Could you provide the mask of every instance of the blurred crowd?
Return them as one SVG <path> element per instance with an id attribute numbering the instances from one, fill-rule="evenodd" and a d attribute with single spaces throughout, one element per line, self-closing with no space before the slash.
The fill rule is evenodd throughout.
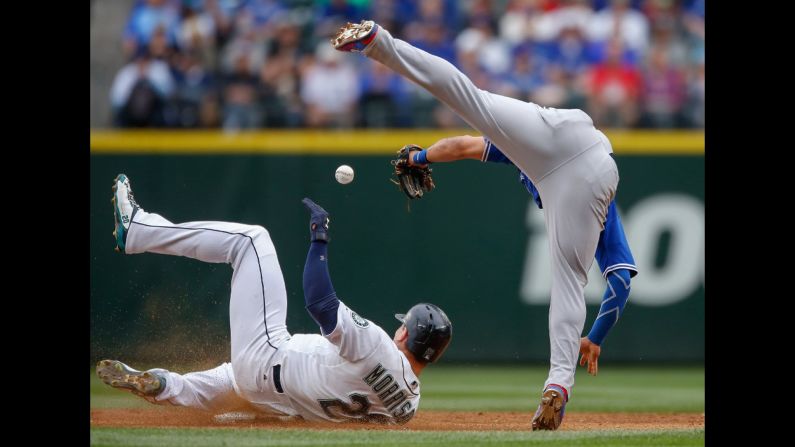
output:
<path id="1" fill-rule="evenodd" d="M 453 63 L 483 89 L 545 106 L 583 109 L 592 116 L 597 127 L 640 128 L 704 128 L 705 91 L 705 0 L 294 0 L 137 0 L 128 17 L 121 50 L 128 62 L 115 75 L 110 94 L 116 127 L 220 128 L 232 131 L 240 129 L 310 127 L 457 127 L 465 125 L 454 113 L 420 88 L 377 63 L 359 56 L 335 51 L 327 41 L 345 21 L 375 20 L 393 35 Z"/>

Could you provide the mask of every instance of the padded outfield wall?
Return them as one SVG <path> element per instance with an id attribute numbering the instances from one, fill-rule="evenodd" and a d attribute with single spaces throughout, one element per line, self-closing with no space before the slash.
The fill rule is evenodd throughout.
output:
<path id="1" fill-rule="evenodd" d="M 516 361 L 544 361 L 548 360 L 547 312 L 549 301 L 549 267 L 543 217 L 518 180 L 514 167 L 469 161 L 433 167 L 438 189 L 407 209 L 407 200 L 390 181 L 390 159 L 399 147 L 410 142 L 426 146 L 440 138 L 472 131 L 274 131 L 228 135 L 214 132 L 91 132 L 90 248 L 91 359 L 108 356 L 149 361 L 220 361 L 228 357 L 228 297 L 231 267 L 157 255 L 122 256 L 113 252 L 111 182 L 119 171 L 129 175 L 141 206 L 177 222 L 192 220 L 229 220 L 262 225 L 269 230 L 278 252 L 289 295 L 288 326 L 293 333 L 318 331 L 303 307 L 301 276 L 308 242 L 307 216 L 299 200 L 308 195 L 332 212 L 330 270 L 339 296 L 353 309 L 392 332 L 398 324 L 392 315 L 421 300 L 440 304 L 454 322 L 454 340 L 445 357 L 463 362 Z M 635 362 L 704 361 L 704 132 L 651 132 L 605 131 L 613 143 L 621 176 L 617 201 L 640 272 L 624 315 L 604 344 L 603 359 Z M 594 262 L 587 293 L 589 330 L 605 287 Z M 339 164 L 352 165 L 356 174 L 353 184 L 342 186 L 332 177 Z"/>

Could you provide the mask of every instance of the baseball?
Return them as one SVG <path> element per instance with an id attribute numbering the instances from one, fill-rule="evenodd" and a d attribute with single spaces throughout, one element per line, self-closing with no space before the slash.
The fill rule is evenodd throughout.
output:
<path id="1" fill-rule="evenodd" d="M 346 165 L 341 165 L 336 169 L 335 177 L 338 182 L 342 184 L 347 184 L 352 182 L 354 178 L 354 171 L 350 166 Z"/>

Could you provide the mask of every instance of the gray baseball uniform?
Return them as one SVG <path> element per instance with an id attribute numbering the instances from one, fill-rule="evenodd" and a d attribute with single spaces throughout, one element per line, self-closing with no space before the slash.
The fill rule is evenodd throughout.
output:
<path id="1" fill-rule="evenodd" d="M 467 77 L 447 61 L 416 48 L 401 40 L 393 38 L 386 29 L 380 28 L 373 42 L 363 51 L 364 55 L 385 65 L 426 89 L 494 143 L 520 169 L 530 177 L 542 196 L 552 264 L 551 297 L 549 315 L 549 328 L 551 352 L 551 369 L 545 385 L 556 384 L 571 392 L 586 315 L 584 289 L 610 202 L 614 197 L 619 179 L 617 167 L 611 156 L 612 148 L 604 134 L 596 129 L 590 117 L 581 110 L 547 108 L 478 89 Z"/>

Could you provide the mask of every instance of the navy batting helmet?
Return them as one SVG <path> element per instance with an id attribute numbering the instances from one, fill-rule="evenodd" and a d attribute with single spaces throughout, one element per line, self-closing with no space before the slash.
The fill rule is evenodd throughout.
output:
<path id="1" fill-rule="evenodd" d="M 421 303 L 414 306 L 405 314 L 395 314 L 395 317 L 405 325 L 408 331 L 407 348 L 418 359 L 428 362 L 435 362 L 443 353 L 450 343 L 452 335 L 452 325 L 448 317 L 438 306 L 427 303 Z"/>

